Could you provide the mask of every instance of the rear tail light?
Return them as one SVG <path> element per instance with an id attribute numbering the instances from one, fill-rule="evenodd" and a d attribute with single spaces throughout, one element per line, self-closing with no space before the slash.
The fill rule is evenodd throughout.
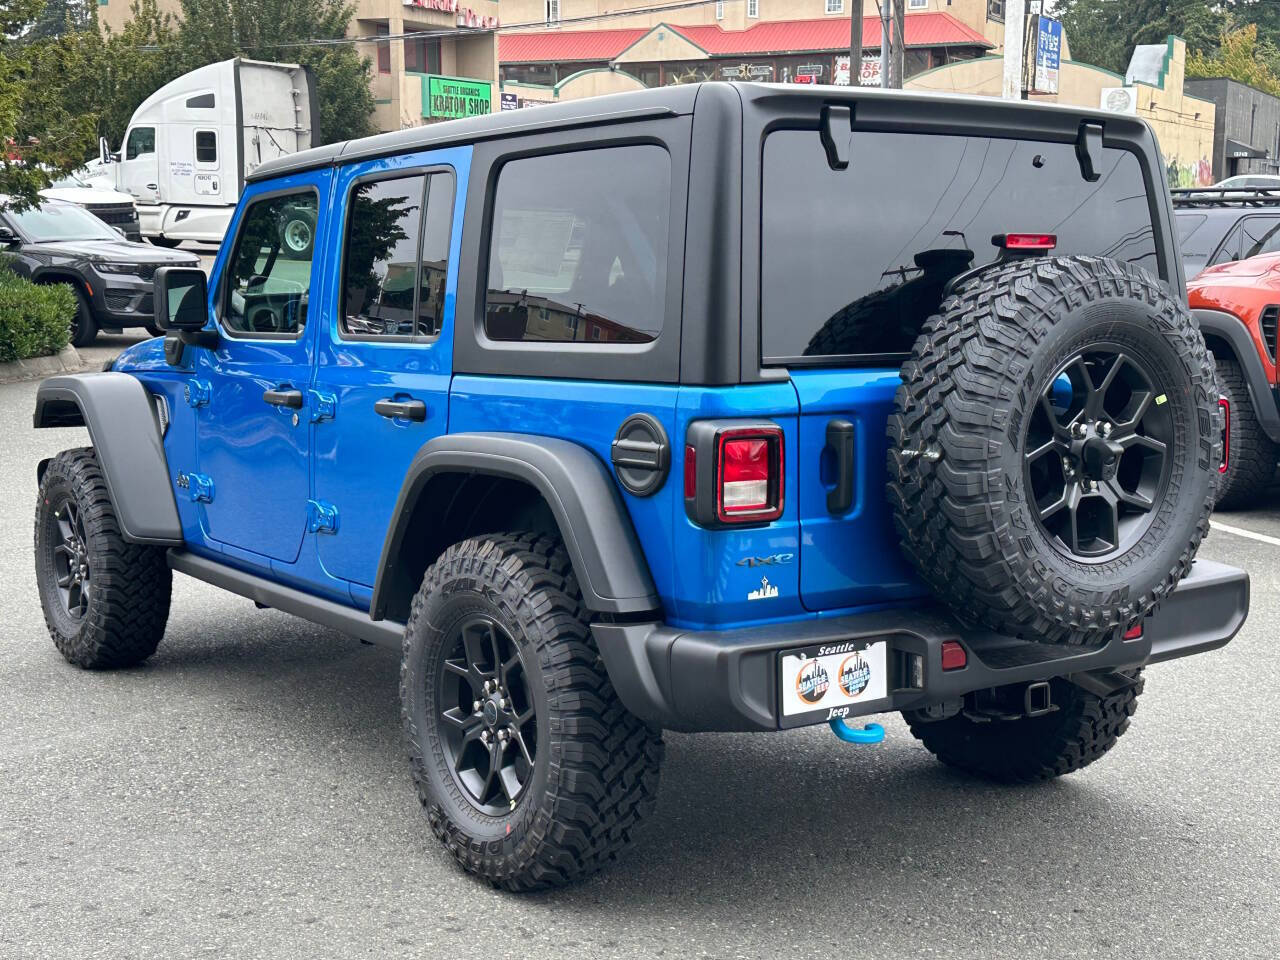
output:
<path id="1" fill-rule="evenodd" d="M 782 515 L 784 490 L 784 440 L 782 428 L 772 422 L 734 421 L 697 421 L 689 427 L 685 463 L 685 494 L 687 511 L 693 520 L 707 526 L 768 523 Z"/>
<path id="2" fill-rule="evenodd" d="M 1123 639 L 1127 641 L 1140 639 L 1143 635 L 1143 626 L 1140 621 L 1126 630 L 1123 635 Z"/>

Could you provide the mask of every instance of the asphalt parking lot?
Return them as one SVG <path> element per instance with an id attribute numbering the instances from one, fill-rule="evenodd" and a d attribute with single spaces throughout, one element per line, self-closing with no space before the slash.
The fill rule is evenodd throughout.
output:
<path id="1" fill-rule="evenodd" d="M 66 666 L 48 639 L 36 597 L 30 547 L 37 460 L 88 440 L 82 430 L 32 431 L 33 382 L 0 387 L 0 781 L 0 958 L 350 957 L 555 958 L 650 957 L 1030 957 L 1275 958 L 1280 924 L 1280 670 L 1272 625 L 1280 615 L 1280 490 L 1273 509 L 1216 518 L 1254 538 L 1216 528 L 1200 555 L 1247 567 L 1253 580 L 1252 617 L 1236 640 L 1218 653 L 1152 667 L 1134 724 L 1111 755 L 1083 772 L 1039 788 L 1000 788 L 948 772 L 914 742 L 897 716 L 886 719 L 887 740 L 873 747 L 842 745 L 823 727 L 770 735 L 670 735 L 659 806 L 646 837 L 621 864 L 575 888 L 527 897 L 495 892 L 461 873 L 435 842 L 420 811 L 401 749 L 396 656 L 177 576 L 167 639 L 146 667 L 95 675 Z M 134 337 L 105 337 L 88 357 L 104 358 Z"/>

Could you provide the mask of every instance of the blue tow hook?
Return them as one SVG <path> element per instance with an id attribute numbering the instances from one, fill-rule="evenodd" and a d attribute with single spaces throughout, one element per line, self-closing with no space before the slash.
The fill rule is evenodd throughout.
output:
<path id="1" fill-rule="evenodd" d="M 848 743 L 867 744 L 881 743 L 885 738 L 885 732 L 883 727 L 876 723 L 867 723 L 863 729 L 856 729 L 850 726 L 844 718 L 834 718 L 829 721 L 829 725 L 833 733 L 841 740 Z"/>

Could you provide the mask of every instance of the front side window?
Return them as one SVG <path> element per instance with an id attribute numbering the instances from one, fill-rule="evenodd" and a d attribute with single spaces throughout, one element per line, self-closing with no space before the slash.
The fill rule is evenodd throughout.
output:
<path id="1" fill-rule="evenodd" d="M 227 330 L 255 336 L 296 337 L 305 326 L 318 208 L 317 196 L 314 190 L 273 196 L 252 201 L 243 215 L 229 264 L 221 322 Z"/>
<path id="2" fill-rule="evenodd" d="M 153 154 L 155 150 L 155 129 L 151 127 L 133 128 L 128 135 L 126 143 L 125 160 L 134 159 L 145 154 Z"/>
<path id="3" fill-rule="evenodd" d="M 491 230 L 485 328 L 488 337 L 497 341 L 652 343 L 661 332 L 665 308 L 671 166 L 669 154 L 656 145 L 636 145 L 532 157 L 507 162 L 498 178 Z"/>
<path id="4" fill-rule="evenodd" d="M 216 131 L 200 130 L 195 132 L 195 146 L 196 162 L 204 164 L 217 164 L 217 136 Z"/>
<path id="5" fill-rule="evenodd" d="M 761 314 L 763 356 L 775 360 L 861 355 L 895 355 L 909 352 L 925 319 L 938 309 L 946 283 L 962 272 L 994 261 L 1000 252 L 991 237 L 1007 233 L 1047 233 L 1057 236 L 1055 254 L 1109 256 L 1160 274 L 1146 180 L 1136 154 L 1120 148 L 1104 148 L 1100 180 L 1090 183 L 1082 177 L 1073 143 L 855 130 L 851 138 L 849 169 L 831 170 L 818 131 L 787 130 L 770 133 L 764 147 Z"/>
<path id="6" fill-rule="evenodd" d="M 358 337 L 435 337 L 442 326 L 452 209 L 453 176 L 441 173 L 359 183 L 352 192 L 349 204 L 343 266 L 343 303 L 340 326 L 343 335 Z"/>

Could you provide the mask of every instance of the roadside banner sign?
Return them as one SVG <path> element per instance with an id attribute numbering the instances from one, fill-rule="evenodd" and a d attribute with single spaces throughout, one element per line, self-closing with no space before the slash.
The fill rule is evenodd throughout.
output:
<path id="1" fill-rule="evenodd" d="M 1033 87 L 1034 92 L 1053 94 L 1058 94 L 1063 30 L 1061 22 L 1046 16 L 1039 16 L 1038 19 Z"/>

